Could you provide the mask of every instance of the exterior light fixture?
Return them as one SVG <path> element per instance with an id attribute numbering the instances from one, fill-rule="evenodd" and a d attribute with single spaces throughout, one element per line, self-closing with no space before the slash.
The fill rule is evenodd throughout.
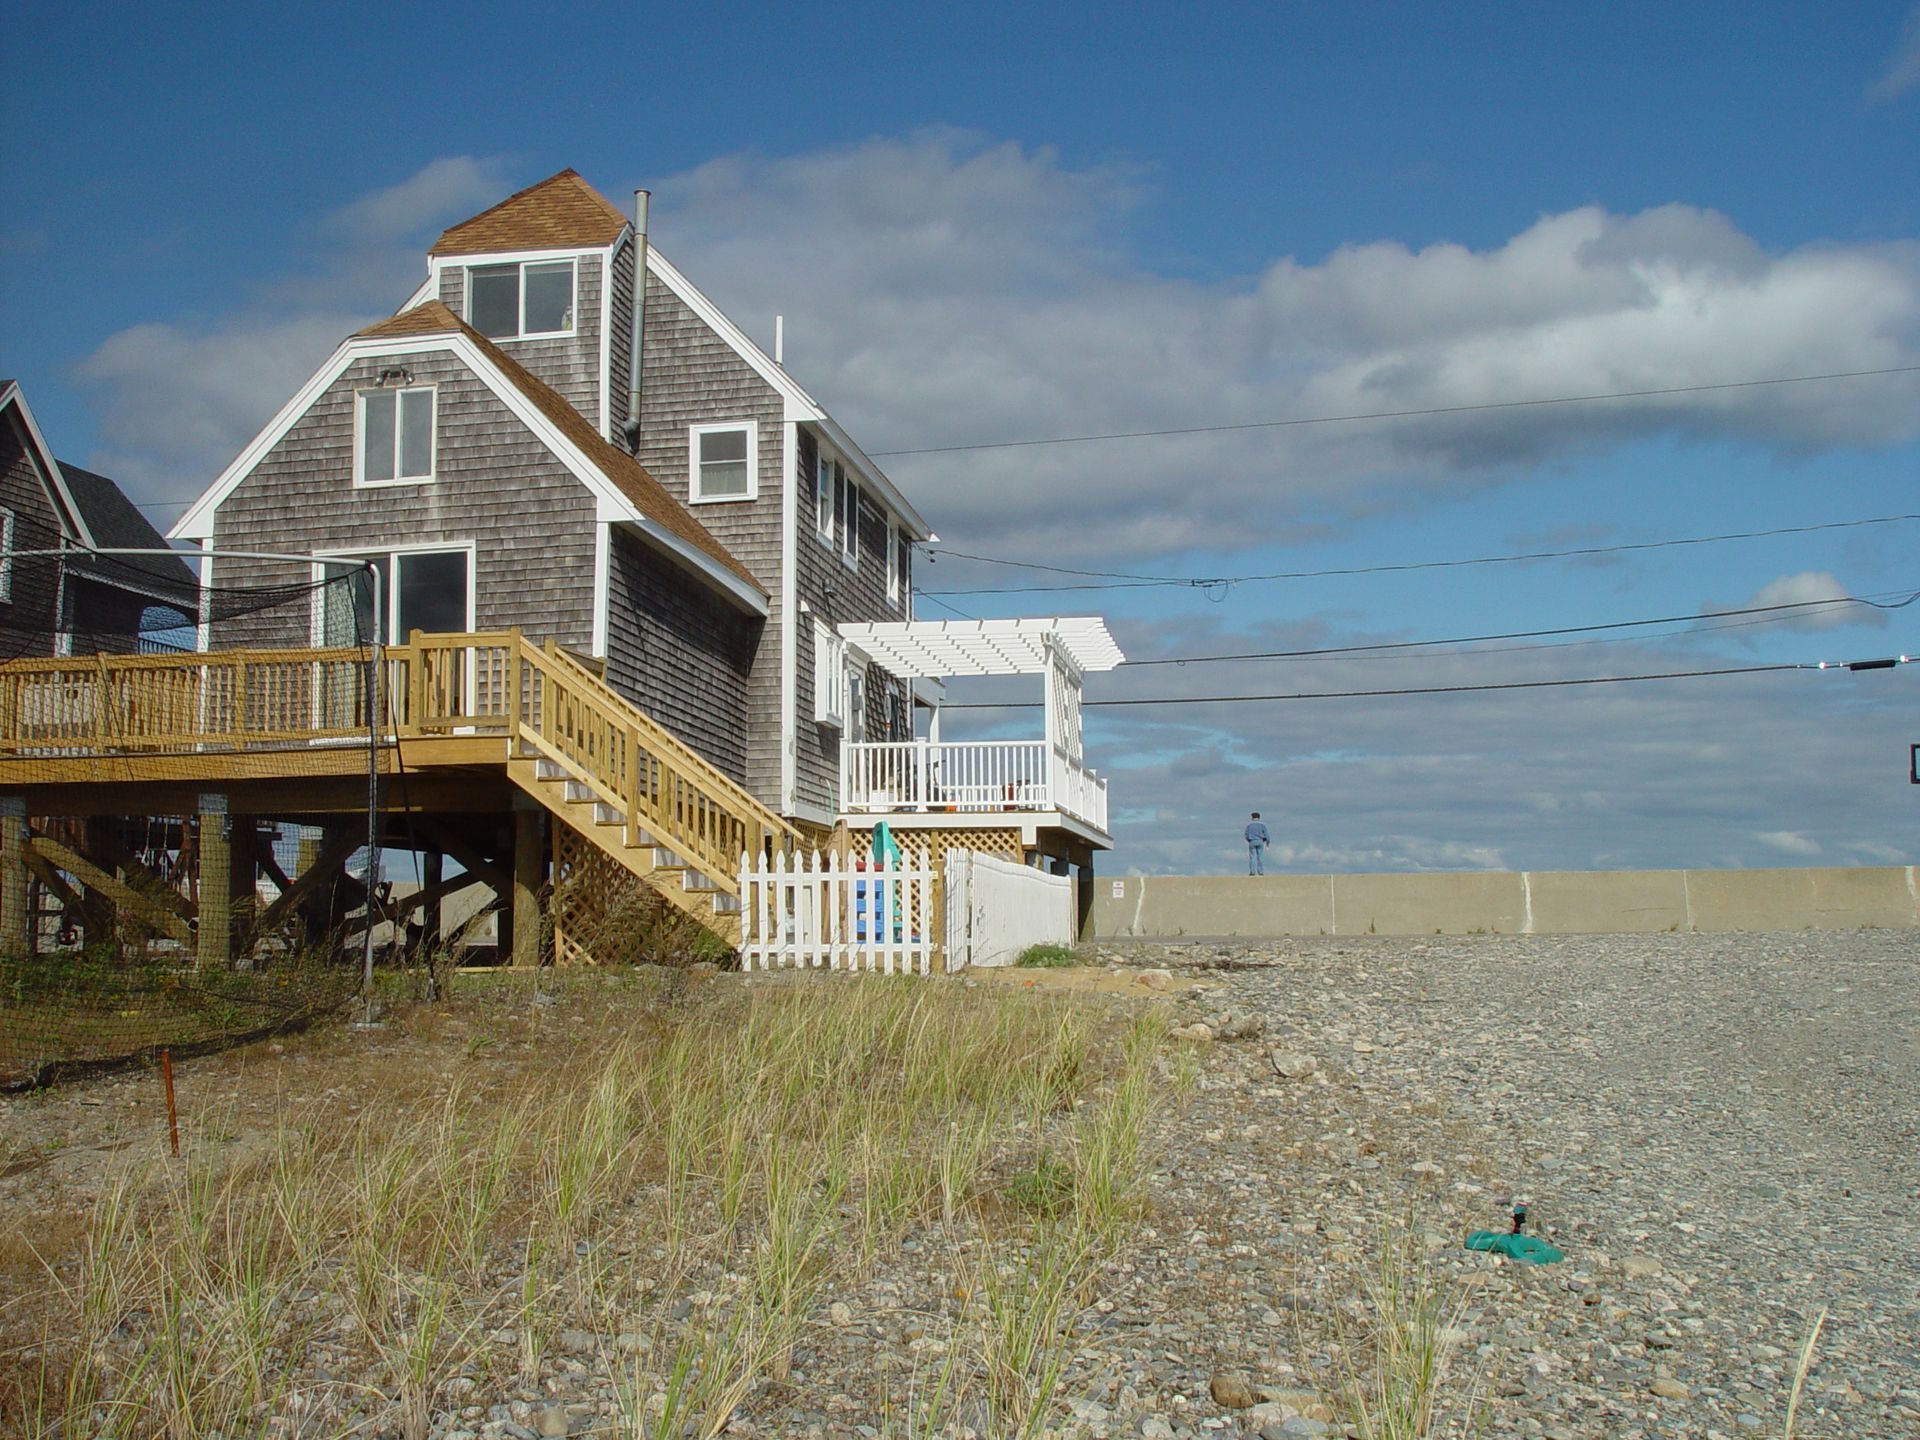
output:
<path id="1" fill-rule="evenodd" d="M 377 382 L 378 388 L 385 388 L 391 385 L 412 385 L 414 378 L 410 371 L 402 367 L 386 368 L 380 372 Z"/>

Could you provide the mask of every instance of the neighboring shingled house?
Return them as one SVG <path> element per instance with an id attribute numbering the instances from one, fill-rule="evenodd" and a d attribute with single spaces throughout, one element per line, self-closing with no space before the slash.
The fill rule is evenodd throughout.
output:
<path id="1" fill-rule="evenodd" d="M 831 625 L 910 618 L 911 546 L 930 537 L 926 522 L 814 400 L 645 241 L 629 218 L 568 169 L 445 231 L 429 254 L 427 280 L 396 316 L 351 335 L 176 525 L 172 536 L 219 550 L 286 550 L 371 557 L 386 567 L 388 635 L 517 627 L 589 658 L 613 686 L 778 812 L 824 827 L 834 822 L 840 738 L 910 739 L 908 686 L 874 666 L 852 673 Z M 278 562 L 214 559 L 210 584 L 268 584 L 309 578 Z M 327 616 L 315 616 L 313 636 L 277 636 L 279 644 L 331 638 Z M 636 308 L 634 274 L 646 275 Z"/>
<path id="2" fill-rule="evenodd" d="M 167 543 L 111 479 L 54 459 L 17 381 L 0 381 L 0 652 L 4 657 L 134 652 L 146 643 L 164 647 L 166 634 L 190 642 L 182 627 L 190 625 L 195 611 L 196 577 L 183 561 L 165 556 L 116 557 L 92 554 L 95 549 L 167 549 Z"/>

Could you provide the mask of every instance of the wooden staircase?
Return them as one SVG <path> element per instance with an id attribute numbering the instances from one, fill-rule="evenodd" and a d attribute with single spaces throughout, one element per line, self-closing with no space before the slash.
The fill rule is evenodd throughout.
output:
<path id="1" fill-rule="evenodd" d="M 739 868 L 743 854 L 756 858 L 793 851 L 799 837 L 791 825 L 607 685 L 598 675 L 550 642 L 537 647 L 516 637 L 505 691 L 515 704 L 507 769 L 515 785 L 599 851 L 732 948 L 741 941 Z"/>

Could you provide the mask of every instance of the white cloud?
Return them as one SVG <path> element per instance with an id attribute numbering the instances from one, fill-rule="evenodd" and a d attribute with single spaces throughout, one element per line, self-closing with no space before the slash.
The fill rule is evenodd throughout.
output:
<path id="1" fill-rule="evenodd" d="M 1755 838 L 1763 845 L 1787 855 L 1803 858 L 1821 854 L 1821 847 L 1818 842 L 1802 832 L 1796 831 L 1769 831 L 1760 833 Z"/>
<path id="2" fill-rule="evenodd" d="M 1129 252 L 1129 218 L 1149 192 L 1140 174 L 1120 167 L 1069 167 L 1053 152 L 944 129 L 785 158 L 731 156 L 657 183 L 656 241 L 752 333 L 769 338 L 776 313 L 787 316 L 788 364 L 872 450 L 1444 407 L 1910 364 L 1920 357 L 1920 246 L 1831 245 L 1769 255 L 1723 216 L 1679 204 L 1621 216 L 1593 206 L 1546 217 L 1498 247 L 1356 243 L 1314 262 L 1283 256 L 1245 278 L 1206 284 L 1159 274 Z M 1411 494 L 1495 484 L 1531 465 L 1665 433 L 1796 449 L 1901 440 L 1920 432 L 1920 380 L 1912 376 L 1411 419 L 893 459 L 886 464 L 911 494 L 938 495 L 942 534 L 1000 552 L 1123 559 L 1284 539 L 1306 523 L 1396 504 Z M 152 495 L 196 493 L 340 337 L 409 293 L 434 229 L 502 197 L 512 186 L 499 161 L 451 156 L 313 220 L 302 260 L 262 283 L 253 302 L 225 315 L 143 323 L 108 338 L 81 371 L 101 392 L 101 464 Z"/>
<path id="3" fill-rule="evenodd" d="M 412 176 L 314 218 L 299 245 L 306 259 L 263 283 L 253 300 L 223 315 L 138 323 L 108 336 L 80 365 L 79 374 L 100 396 L 100 440 L 88 460 L 143 500 L 183 500 L 198 494 L 349 333 L 393 309 L 410 294 L 424 274 L 424 250 L 439 228 L 504 196 L 498 161 L 453 157 L 434 161 Z"/>
<path id="4" fill-rule="evenodd" d="M 1920 3 L 1910 9 L 1903 23 L 1900 34 L 1881 74 L 1867 90 L 1870 99 L 1890 100 L 1920 86 Z"/>
<path id="5" fill-rule="evenodd" d="M 1707 614 L 1791 606 L 1807 608 L 1782 612 L 1768 619 L 1768 628 L 1815 631 L 1854 626 L 1887 627 L 1886 611 L 1863 604 L 1842 603 L 1856 597 L 1829 571 L 1808 571 L 1780 576 L 1759 588 L 1752 596 L 1735 604 L 1706 603 L 1700 608 Z M 1715 621 L 1702 621 L 1702 629 L 1717 629 Z"/>
<path id="6" fill-rule="evenodd" d="M 1208 285 L 1157 274 L 1127 250 L 1128 221 L 1145 193 L 1136 173 L 1066 167 L 1055 155 L 945 131 L 792 158 L 733 157 L 659 184 L 655 241 L 756 336 L 786 315 L 788 365 L 871 450 L 1464 406 L 1891 367 L 1920 363 L 1920 245 L 1823 245 L 1769 254 L 1723 215 L 1680 204 L 1622 216 L 1593 206 L 1547 216 L 1500 246 L 1353 244 L 1317 261 L 1278 256 L 1257 275 Z M 1364 511 L 1421 490 L 1474 487 L 1512 478 L 1523 467 L 1659 435 L 1746 441 L 1779 452 L 1900 441 L 1920 433 L 1920 378 L 1905 376 L 1398 420 L 892 459 L 884 463 L 911 493 L 939 495 L 942 534 L 1005 552 L 1124 557 L 1271 540 L 1307 516 Z"/>

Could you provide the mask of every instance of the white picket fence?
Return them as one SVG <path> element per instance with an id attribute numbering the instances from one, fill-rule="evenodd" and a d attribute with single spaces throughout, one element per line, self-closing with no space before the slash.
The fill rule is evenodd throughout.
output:
<path id="1" fill-rule="evenodd" d="M 743 967 L 747 969 L 814 968 L 928 975 L 941 955 L 949 973 L 970 965 L 1009 965 L 1026 947 L 1039 943 L 1074 943 L 1075 909 L 1072 881 L 1009 861 L 958 849 L 948 854 L 940 886 L 931 866 L 844 860 L 831 856 L 743 858 L 740 871 Z"/>
<path id="2" fill-rule="evenodd" d="M 756 863 L 743 855 L 739 879 L 742 908 L 742 964 L 745 969 L 808 968 L 925 974 L 932 972 L 939 930 L 935 877 L 932 867 L 852 861 L 816 854 L 805 857 L 774 856 Z"/>
<path id="3" fill-rule="evenodd" d="M 1041 943 L 1074 944 L 1077 918 L 1072 880 L 996 857 L 963 850 L 948 854 L 945 875 L 945 941 L 950 970 L 964 965 L 1003 966 L 1011 964 L 1026 948 Z"/>

